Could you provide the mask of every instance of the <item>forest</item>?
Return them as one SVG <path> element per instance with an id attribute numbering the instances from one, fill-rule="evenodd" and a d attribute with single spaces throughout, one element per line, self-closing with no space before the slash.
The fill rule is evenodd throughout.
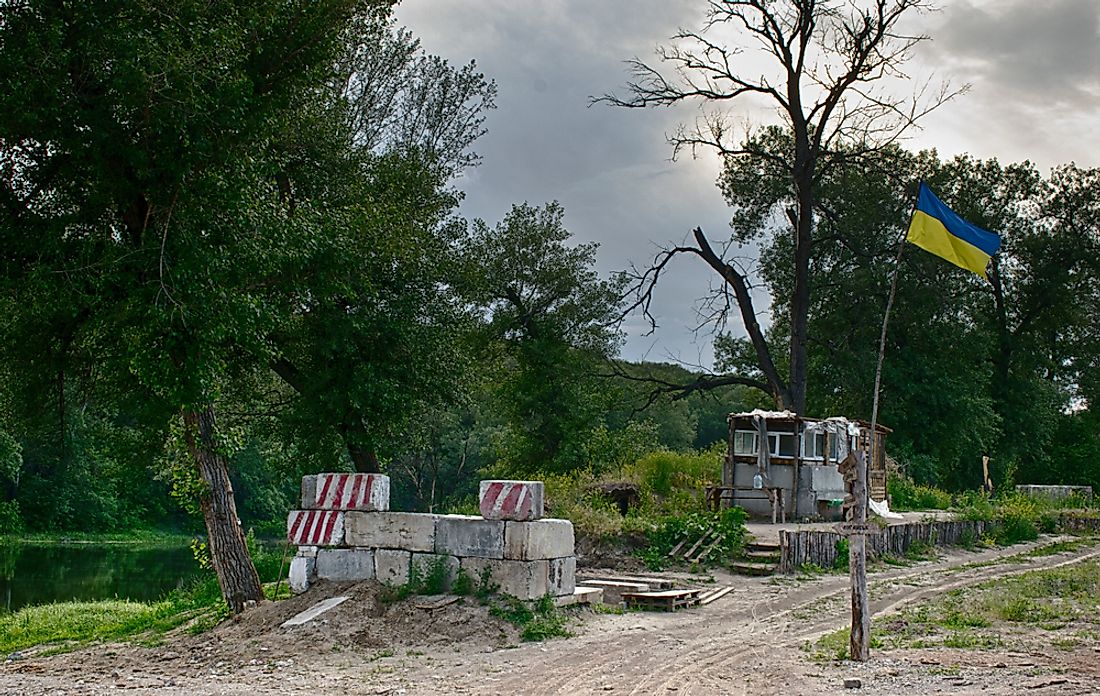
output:
<path id="1" fill-rule="evenodd" d="M 753 130 L 734 142 L 704 143 L 688 134 L 676 145 L 717 145 L 725 163 L 714 193 L 729 203 L 729 229 L 696 230 L 695 246 L 672 247 L 610 275 L 597 271 L 595 245 L 574 242 L 558 202 L 518 202 L 491 221 L 460 217 L 462 174 L 480 165 L 477 146 L 498 87 L 473 61 L 458 66 L 434 55 L 393 18 L 391 3 L 346 0 L 233 3 L 233 10 L 186 1 L 126 3 L 119 13 L 94 3 L 3 2 L 0 54 L 0 533 L 198 530 L 238 514 L 244 528 L 280 537 L 303 474 L 338 470 L 383 471 L 392 478 L 395 510 L 467 510 L 482 478 L 611 477 L 649 454 L 664 452 L 713 457 L 715 479 L 729 412 L 783 407 L 811 416 L 871 417 L 878 340 L 898 247 L 922 179 L 964 218 L 1002 236 L 987 281 L 910 247 L 902 257 L 883 370 L 880 422 L 893 429 L 888 450 L 903 476 L 955 492 L 980 486 L 982 455 L 990 456 L 994 483 L 1100 484 L 1100 307 L 1100 170 L 1068 163 L 1043 173 L 1035 165 L 909 150 L 872 127 L 890 117 L 880 112 L 860 130 L 796 117 Z M 625 319 L 640 316 L 673 268 L 712 271 L 721 282 L 699 302 L 715 343 L 713 371 L 622 357 Z M 657 69 L 641 63 L 628 95 L 607 97 L 595 108 L 642 107 L 700 96 L 652 81 Z M 741 290 L 765 289 L 770 307 L 745 307 Z M 751 269 L 727 259 L 757 250 Z"/>

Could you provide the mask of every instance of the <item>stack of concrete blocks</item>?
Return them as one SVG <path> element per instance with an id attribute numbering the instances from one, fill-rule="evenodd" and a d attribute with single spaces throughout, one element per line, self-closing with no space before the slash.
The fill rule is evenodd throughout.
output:
<path id="1" fill-rule="evenodd" d="M 291 511 L 288 520 L 288 539 L 300 547 L 290 566 L 290 582 L 293 592 L 304 592 L 314 580 L 351 581 L 375 580 L 395 586 L 407 583 L 414 564 L 423 576 L 432 564 L 443 563 L 452 581 L 460 568 L 477 583 L 485 572 L 500 591 L 524 599 L 536 599 L 548 594 L 557 597 L 573 595 L 575 588 L 574 532 L 571 521 L 543 518 L 543 483 L 526 481 L 482 481 L 480 489 L 480 516 L 426 514 L 389 511 L 389 479 L 381 474 L 320 474 L 304 477 L 302 487 L 302 510 Z"/>

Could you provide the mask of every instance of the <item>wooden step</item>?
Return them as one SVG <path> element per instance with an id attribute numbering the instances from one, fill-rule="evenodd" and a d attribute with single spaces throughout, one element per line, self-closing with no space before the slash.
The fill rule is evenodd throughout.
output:
<path id="1" fill-rule="evenodd" d="M 774 574 L 777 569 L 777 565 L 773 563 L 766 564 L 747 561 L 731 563 L 729 566 L 730 571 L 736 574 L 754 576 L 769 576 Z"/>

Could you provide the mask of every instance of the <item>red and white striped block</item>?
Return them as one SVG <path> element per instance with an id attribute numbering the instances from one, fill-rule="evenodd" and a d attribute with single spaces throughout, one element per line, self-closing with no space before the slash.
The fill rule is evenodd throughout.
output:
<path id="1" fill-rule="evenodd" d="M 493 520 L 530 521 L 540 519 L 544 513 L 544 486 L 542 481 L 511 481 L 489 480 L 480 482 L 480 511 L 483 518 Z"/>
<path id="2" fill-rule="evenodd" d="M 288 539 L 290 543 L 302 546 L 338 546 L 343 544 L 344 538 L 344 514 L 338 511 L 324 510 L 294 510 L 289 513 L 288 520 Z"/>
<path id="3" fill-rule="evenodd" d="M 367 473 L 324 473 L 302 478 L 302 507 L 308 509 L 333 510 L 385 511 L 389 509 L 390 486 L 389 477 L 381 474 Z"/>

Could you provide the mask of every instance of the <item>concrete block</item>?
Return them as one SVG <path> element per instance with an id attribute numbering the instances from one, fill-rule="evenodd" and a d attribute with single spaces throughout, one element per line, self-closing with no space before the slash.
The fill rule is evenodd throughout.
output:
<path id="1" fill-rule="evenodd" d="M 434 564 L 440 562 L 440 558 L 447 571 L 447 579 L 444 587 L 449 590 L 457 572 L 460 567 L 460 560 L 456 557 L 448 555 L 424 553 L 413 553 L 411 556 L 411 563 L 417 570 L 422 581 L 425 577 L 426 578 Z"/>
<path id="2" fill-rule="evenodd" d="M 538 560 L 574 556 L 574 530 L 571 521 L 556 519 L 543 519 L 529 522 L 519 522 L 509 521 L 505 522 L 505 535 L 504 558 L 512 560 Z"/>
<path id="3" fill-rule="evenodd" d="M 576 562 L 574 555 L 562 558 L 548 560 L 547 592 L 554 596 L 572 595 L 576 586 L 575 578 Z"/>
<path id="4" fill-rule="evenodd" d="M 299 546 L 297 552 L 296 556 L 307 557 L 311 557 L 315 558 L 317 554 L 319 547 L 315 546 L 303 545 L 305 546 Z"/>
<path id="5" fill-rule="evenodd" d="M 385 549 L 376 549 L 374 553 L 375 567 L 375 577 L 379 582 L 396 586 L 407 584 L 409 580 L 410 565 L 412 554 L 408 551 Z"/>
<path id="6" fill-rule="evenodd" d="M 343 548 L 345 549 L 320 549 L 316 561 L 317 578 L 321 579 L 342 582 L 352 582 L 374 579 L 374 566 L 373 551 L 369 549 Z"/>
<path id="7" fill-rule="evenodd" d="M 544 486 L 542 481 L 520 481 L 486 480 L 480 482 L 480 512 L 485 519 L 526 521 L 540 519 L 544 513 Z"/>
<path id="8" fill-rule="evenodd" d="M 491 582 L 499 587 L 499 592 L 527 600 L 540 598 L 547 593 L 547 585 L 549 561 L 544 560 L 530 561 L 518 561 L 475 558 L 461 558 L 462 568 L 475 580 L 480 579 L 484 570 L 489 569 Z"/>
<path id="9" fill-rule="evenodd" d="M 305 592 L 316 578 L 316 557 L 296 555 L 291 561 L 289 572 L 289 584 L 292 592 L 298 594 Z"/>
<path id="10" fill-rule="evenodd" d="M 436 524 L 437 515 L 401 512 L 345 512 L 346 544 L 352 546 L 398 549 L 409 551 L 432 553 L 436 550 L 435 546 Z"/>
<path id="11" fill-rule="evenodd" d="M 504 555 L 504 522 L 484 519 L 475 516 L 455 515 L 441 515 L 436 518 L 435 533 L 435 553 L 463 557 L 472 557 L 502 559 Z"/>
<path id="12" fill-rule="evenodd" d="M 312 510 L 296 510 L 290 512 L 288 516 L 288 539 L 292 544 L 314 546 L 339 546 L 343 544 L 344 538 L 344 513 L 336 511 Z"/>
<path id="13" fill-rule="evenodd" d="M 390 484 L 389 477 L 381 474 L 369 473 L 323 473 L 302 478 L 302 504 L 305 509 L 380 511 L 389 510 Z"/>

